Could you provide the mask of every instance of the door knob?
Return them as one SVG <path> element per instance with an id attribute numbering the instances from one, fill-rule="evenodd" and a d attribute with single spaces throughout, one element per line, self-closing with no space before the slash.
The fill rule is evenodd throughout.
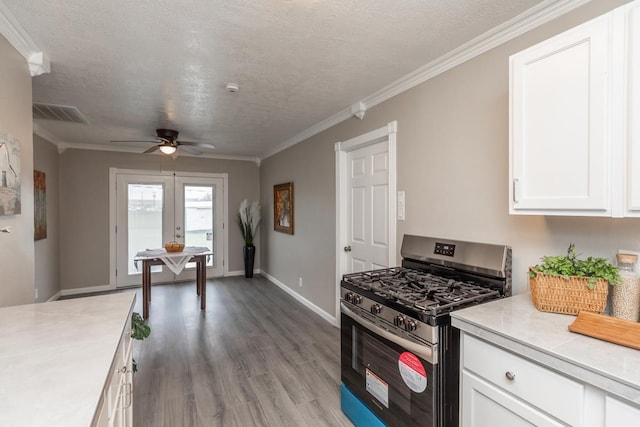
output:
<path id="1" fill-rule="evenodd" d="M 351 246 L 345 246 L 344 249 L 345 252 L 351 252 L 352 249 Z"/>
<path id="2" fill-rule="evenodd" d="M 179 238 L 184 237 L 180 234 L 176 234 L 175 237 L 177 238 Z"/>

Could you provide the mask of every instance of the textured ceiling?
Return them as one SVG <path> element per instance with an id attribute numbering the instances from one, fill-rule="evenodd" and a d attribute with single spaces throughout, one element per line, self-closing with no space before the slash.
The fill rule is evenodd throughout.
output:
<path id="1" fill-rule="evenodd" d="M 539 0 L 170 0 L 57 0 L 2 0 L 35 42 L 51 59 L 51 73 L 34 77 L 33 98 L 37 102 L 76 106 L 91 124 L 63 123 L 37 119 L 36 125 L 63 142 L 74 144 L 107 144 L 114 139 L 150 139 L 157 127 L 176 128 L 183 139 L 213 143 L 217 148 L 210 153 L 258 157 L 297 134 L 468 41 L 543 1 Z M 224 89 L 227 82 L 238 82 L 240 91 L 232 94 Z M 151 145 L 139 144 L 140 152 Z"/>

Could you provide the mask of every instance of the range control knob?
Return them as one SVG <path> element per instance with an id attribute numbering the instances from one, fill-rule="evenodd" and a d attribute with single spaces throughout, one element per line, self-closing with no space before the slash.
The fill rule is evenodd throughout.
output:
<path id="1" fill-rule="evenodd" d="M 398 315 L 394 316 L 394 325 L 397 326 L 401 327 L 405 325 L 405 317 L 401 315 Z"/>
<path id="2" fill-rule="evenodd" d="M 370 308 L 370 312 L 373 314 L 380 314 L 382 311 L 382 306 L 379 304 L 372 304 Z"/>
<path id="3" fill-rule="evenodd" d="M 361 295 L 355 294 L 354 294 L 352 298 L 352 300 L 353 304 L 358 305 L 362 303 L 363 302 L 363 298 Z"/>
<path id="4" fill-rule="evenodd" d="M 344 297 L 345 301 L 349 302 L 353 302 L 353 300 L 354 294 L 352 292 L 348 292 L 344 294 Z"/>
<path id="5" fill-rule="evenodd" d="M 410 320 L 405 323 L 405 330 L 411 332 L 416 330 L 418 325 L 417 326 L 417 322 L 413 320 Z"/>

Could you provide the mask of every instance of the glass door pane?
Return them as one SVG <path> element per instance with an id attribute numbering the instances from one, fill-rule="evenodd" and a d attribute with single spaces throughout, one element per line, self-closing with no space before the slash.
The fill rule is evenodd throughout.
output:
<path id="1" fill-rule="evenodd" d="M 213 247 L 214 233 L 213 225 L 214 223 L 214 186 L 204 186 L 184 185 L 184 242 L 186 246 L 206 247 L 211 251 Z M 214 266 L 213 257 L 209 257 L 207 266 Z M 196 263 L 189 263 L 186 268 L 194 268 Z"/>
<path id="2" fill-rule="evenodd" d="M 116 180 L 116 286 L 129 286 L 141 284 L 142 280 L 142 267 L 141 262 L 136 266 L 133 260 L 137 253 L 142 250 L 162 248 L 164 243 L 173 240 L 173 202 L 174 192 L 172 176 L 162 176 L 118 174 Z M 162 266 L 152 266 L 152 281 L 156 283 L 169 281 L 173 279 L 173 274 L 169 269 Z"/>
<path id="3" fill-rule="evenodd" d="M 207 259 L 207 277 L 223 276 L 223 244 L 224 240 L 223 233 L 223 182 L 221 178 L 213 177 L 203 177 L 175 176 L 175 197 L 176 203 L 174 232 L 186 246 L 207 247 L 214 254 Z M 195 263 L 189 263 L 181 274 L 176 276 L 176 280 L 190 280 L 195 277 Z"/>
<path id="4" fill-rule="evenodd" d="M 128 239 L 128 274 L 135 274 L 139 272 L 139 265 L 136 269 L 133 259 L 138 251 L 163 247 L 163 196 L 164 190 L 162 184 L 143 184 L 135 183 L 133 184 L 128 184 L 128 219 L 127 223 Z M 152 266 L 151 271 L 156 272 L 162 271 L 162 266 Z"/>

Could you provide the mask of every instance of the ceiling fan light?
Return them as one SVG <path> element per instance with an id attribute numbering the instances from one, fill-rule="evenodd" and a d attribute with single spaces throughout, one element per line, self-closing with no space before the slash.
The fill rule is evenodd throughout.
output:
<path id="1" fill-rule="evenodd" d="M 176 152 L 177 147 L 170 145 L 163 145 L 159 148 L 161 152 L 165 154 L 170 155 Z"/>

